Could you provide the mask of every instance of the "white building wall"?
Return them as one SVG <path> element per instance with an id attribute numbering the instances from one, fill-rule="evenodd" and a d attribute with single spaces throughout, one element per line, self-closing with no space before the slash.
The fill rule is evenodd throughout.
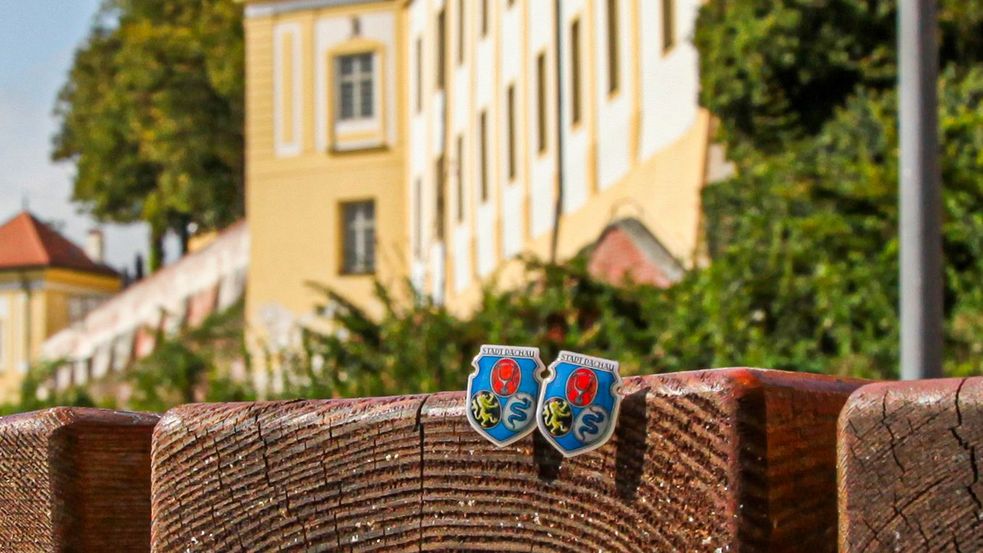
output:
<path id="1" fill-rule="evenodd" d="M 630 153 L 632 96 L 634 92 L 634 80 L 631 61 L 632 55 L 630 48 L 630 28 L 635 24 L 630 17 L 629 0 L 616 0 L 619 34 L 617 38 L 618 58 L 620 65 L 618 90 L 609 94 L 607 3 L 603 1 L 594 1 L 594 28 L 595 72 L 594 87 L 597 100 L 595 126 L 598 135 L 597 150 L 599 188 L 603 190 L 617 183 L 628 171 L 632 157 Z"/>
<path id="2" fill-rule="evenodd" d="M 563 213 L 577 215 L 595 194 L 619 194 L 609 190 L 627 177 L 634 166 L 681 139 L 699 120 L 697 54 L 689 39 L 700 0 L 676 0 L 676 47 L 662 52 L 661 0 L 617 0 L 619 82 L 616 92 L 608 94 L 607 1 L 563 0 L 561 5 L 563 58 L 559 84 L 557 78 L 553 3 L 539 0 L 489 1 L 488 34 L 481 36 L 481 1 L 465 1 L 467 33 L 464 63 L 458 63 L 458 1 L 414 0 L 407 5 L 409 28 L 407 33 L 409 150 L 408 202 L 411 241 L 420 233 L 420 249 L 414 255 L 411 271 L 413 281 L 436 297 L 472 289 L 476 276 L 490 276 L 503 260 L 519 255 L 534 240 L 541 245 L 554 226 L 558 139 L 556 101 L 558 87 L 562 87 L 564 105 L 560 118 L 564 152 Z M 581 119 L 575 126 L 572 120 L 572 71 L 571 24 L 580 20 L 580 79 Z M 433 231 L 437 193 L 435 160 L 445 154 L 445 214 L 446 244 L 438 244 Z M 538 150 L 537 55 L 546 52 L 546 150 Z M 435 90 L 436 58 L 436 16 L 443 7 L 446 20 L 446 91 Z M 508 165 L 507 89 L 515 86 L 515 173 L 510 179 Z M 479 116 L 487 112 L 488 198 L 481 201 Z M 416 38 L 423 36 L 423 110 L 416 113 Z M 457 186 L 457 136 L 464 137 L 464 187 Z M 464 221 L 456 220 L 458 190 L 464 191 Z M 416 210 L 415 182 L 423 183 Z"/>
<path id="3" fill-rule="evenodd" d="M 486 276 L 493 270 L 497 259 L 495 248 L 495 238 L 497 234 L 496 219 L 496 205 L 499 187 L 495 186 L 499 172 L 496 163 L 496 129 L 498 128 L 501 114 L 495 101 L 496 97 L 495 31 L 494 26 L 496 9 L 489 5 L 489 29 L 486 37 L 480 37 L 480 26 L 475 25 L 474 83 L 473 96 L 475 104 L 473 116 L 472 149 L 473 155 L 472 172 L 474 184 L 472 191 L 476 208 L 475 223 L 477 270 L 479 276 Z M 486 168 L 488 183 L 487 199 L 482 203 L 480 194 L 481 178 L 480 173 L 480 155 L 479 118 L 483 110 L 486 114 L 487 128 L 486 144 L 487 148 Z M 478 14 L 474 15 L 473 20 L 478 21 Z"/>
<path id="4" fill-rule="evenodd" d="M 699 77 L 698 72 L 698 53 L 691 40 L 697 12 L 701 3 L 697 0 L 676 0 L 675 22 L 676 45 L 667 52 L 663 51 L 662 15 L 661 2 L 640 2 L 640 14 L 642 58 L 642 104 L 641 155 L 647 157 L 675 141 L 695 122 L 698 112 Z"/>
<path id="5" fill-rule="evenodd" d="M 428 244 L 432 237 L 432 225 L 425 224 L 433 218 L 431 207 L 434 201 L 431 170 L 432 160 L 430 135 L 432 88 L 432 80 L 426 77 L 432 74 L 433 52 L 433 29 L 430 23 L 431 13 L 428 1 L 421 0 L 411 4 L 408 9 L 409 32 L 405 35 L 408 42 L 405 49 L 409 56 L 408 71 L 410 90 L 406 96 L 410 141 L 407 146 L 409 165 L 407 191 L 408 220 L 410 225 L 408 235 L 413 245 L 419 245 L 420 249 L 412 248 L 411 281 L 418 290 L 423 290 L 429 273 L 427 262 L 429 250 Z M 419 60 L 421 67 L 417 67 L 417 49 L 418 39 L 421 45 Z M 421 187 L 418 195 L 417 182 Z M 418 101 L 422 109 L 418 110 Z"/>
<path id="6" fill-rule="evenodd" d="M 111 370 L 121 370 L 132 359 L 135 334 L 142 329 L 153 331 L 162 327 L 168 333 L 176 332 L 185 320 L 190 299 L 198 294 L 218 287 L 218 307 L 226 307 L 242 297 L 245 275 L 249 261 L 249 232 L 244 222 L 225 230 L 208 246 L 184 257 L 125 289 L 87 314 L 82 320 L 48 338 L 41 345 L 41 357 L 48 360 L 66 359 L 72 363 L 59 369 L 64 375 L 57 378 L 57 386 L 67 385 L 74 370 L 77 383 L 80 377 L 77 371 L 91 361 L 93 379 L 105 377 Z"/>
<path id="7" fill-rule="evenodd" d="M 472 24 L 479 2 L 464 2 L 464 36 L 466 40 L 463 59 L 459 62 L 460 32 L 460 19 L 458 11 L 462 3 L 455 0 L 452 4 L 453 11 L 448 14 L 448 29 L 449 47 L 447 52 L 449 70 L 452 77 L 452 134 L 450 142 L 448 206 L 448 213 L 451 223 L 453 247 L 452 258 L 454 265 L 454 292 L 461 292 L 471 284 L 472 268 L 472 234 L 471 184 L 474 183 L 471 126 L 473 109 L 472 98 L 472 39 L 474 31 Z M 462 219 L 457 218 L 459 203 L 462 207 Z M 458 137 L 462 142 L 462 149 L 458 152 Z"/>
<path id="8" fill-rule="evenodd" d="M 524 200 L 522 158 L 526 147 L 520 130 L 524 105 L 520 75 L 523 64 L 520 1 L 509 6 L 503 1 L 500 27 L 501 37 L 498 69 L 500 73 L 499 81 L 501 86 L 499 107 L 502 115 L 497 119 L 498 127 L 496 131 L 499 143 L 498 170 L 501 177 L 499 181 L 502 189 L 501 238 L 503 257 L 510 258 L 520 253 L 523 245 L 524 223 Z M 510 85 L 515 85 L 516 152 L 515 161 L 517 165 L 514 178 L 509 179 L 507 150 L 508 146 L 507 103 L 506 91 Z"/>
<path id="9" fill-rule="evenodd" d="M 529 10 L 528 39 L 528 49 L 525 57 L 527 78 L 524 93 L 528 104 L 525 139 L 527 146 L 524 152 L 530 168 L 530 211 L 532 237 L 537 238 L 553 229 L 555 208 L 556 162 L 555 111 L 556 110 L 554 32 L 553 2 L 531 1 L 526 4 Z M 545 94 L 544 111 L 546 147 L 542 152 L 539 147 L 539 105 L 538 59 L 541 54 L 545 56 L 544 87 Z"/>
<path id="10" fill-rule="evenodd" d="M 562 114 L 563 144 L 564 151 L 563 162 L 563 212 L 567 213 L 575 211 L 583 206 L 587 200 L 588 180 L 590 167 L 588 162 L 590 145 L 588 131 L 591 109 L 589 87 L 593 86 L 589 77 L 591 49 L 589 27 L 591 14 L 587 13 L 587 3 L 583 0 L 565 0 L 562 4 L 563 31 L 561 36 L 563 57 L 562 62 L 562 88 L 564 107 Z M 572 97 L 573 93 L 571 32 L 572 22 L 580 20 L 581 74 L 580 90 L 581 106 L 581 119 L 577 126 L 573 125 Z"/>

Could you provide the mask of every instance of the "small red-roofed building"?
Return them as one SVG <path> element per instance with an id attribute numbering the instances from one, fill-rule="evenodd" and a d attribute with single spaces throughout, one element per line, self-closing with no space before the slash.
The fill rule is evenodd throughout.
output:
<path id="1" fill-rule="evenodd" d="M 615 285 L 630 283 L 651 285 L 661 288 L 667 288 L 683 277 L 685 270 L 683 266 L 651 232 L 637 219 L 627 218 L 610 224 L 590 248 L 588 255 L 588 270 L 595 277 Z"/>
<path id="2" fill-rule="evenodd" d="M 120 275 L 100 259 L 91 257 L 81 248 L 25 210 L 0 225 L 0 402 L 16 401 L 27 369 L 39 356 L 42 341 L 82 318 L 91 310 L 117 292 L 122 284 Z"/>

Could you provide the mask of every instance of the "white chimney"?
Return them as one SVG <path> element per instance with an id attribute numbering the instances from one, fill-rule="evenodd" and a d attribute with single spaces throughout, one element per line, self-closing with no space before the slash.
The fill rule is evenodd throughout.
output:
<path id="1" fill-rule="evenodd" d="M 93 261 L 101 264 L 104 260 L 104 237 L 103 232 L 99 229 L 91 229 L 88 233 L 86 241 L 85 254 Z"/>

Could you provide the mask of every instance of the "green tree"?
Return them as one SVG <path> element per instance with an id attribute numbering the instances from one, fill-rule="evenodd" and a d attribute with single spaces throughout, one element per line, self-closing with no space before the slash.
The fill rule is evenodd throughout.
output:
<path id="1" fill-rule="evenodd" d="M 704 190 L 704 205 L 713 266 L 696 279 L 717 279 L 717 285 L 694 286 L 703 305 L 720 305 L 721 326 L 705 334 L 706 339 L 731 340 L 730 351 L 753 363 L 880 376 L 894 376 L 897 362 L 897 221 L 896 2 L 885 0 L 784 0 L 779 2 L 715 0 L 702 7 L 695 38 L 701 54 L 701 100 L 720 121 L 720 136 L 737 168 L 736 176 Z M 942 0 L 940 12 L 941 61 L 945 70 L 940 82 L 940 112 L 945 219 L 947 368 L 950 372 L 979 371 L 983 340 L 980 324 L 979 282 L 983 281 L 979 239 L 983 190 L 981 175 L 981 94 L 983 90 L 983 1 Z M 749 324 L 750 330 L 727 328 L 728 324 Z"/>
<path id="2" fill-rule="evenodd" d="M 52 159 L 76 164 L 73 199 L 100 220 L 119 222 L 147 221 L 151 229 L 151 267 L 160 265 L 162 237 L 169 231 L 176 232 L 186 248 L 189 223 L 206 229 L 223 227 L 243 215 L 243 98 L 244 53 L 240 5 L 232 0 L 182 0 L 163 2 L 152 0 L 105 0 L 88 37 L 77 51 L 68 79 L 58 97 L 54 112 L 61 125 L 53 140 Z"/>
<path id="3" fill-rule="evenodd" d="M 700 54 L 701 101 L 721 122 L 722 137 L 734 155 L 742 155 L 734 150 L 749 147 L 764 152 L 782 151 L 789 141 L 815 135 L 857 89 L 888 90 L 895 86 L 897 74 L 897 1 L 888 0 L 710 0 L 700 8 L 694 39 Z M 951 64 L 965 69 L 979 61 L 983 46 L 983 3 L 978 0 L 940 0 L 940 53 L 943 66 Z"/>

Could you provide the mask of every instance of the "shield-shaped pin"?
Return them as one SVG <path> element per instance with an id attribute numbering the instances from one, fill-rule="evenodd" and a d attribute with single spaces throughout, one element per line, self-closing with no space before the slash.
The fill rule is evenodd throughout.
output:
<path id="1" fill-rule="evenodd" d="M 537 408 L 537 423 L 544 437 L 566 457 L 582 454 L 602 446 L 613 435 L 621 401 L 621 382 L 618 362 L 561 350 L 557 359 L 549 367 L 549 373 L 542 387 Z"/>
<path id="2" fill-rule="evenodd" d="M 513 443 L 533 431 L 535 427 L 535 409 L 541 383 L 541 377 L 544 367 L 539 357 L 539 348 L 490 345 L 483 345 L 472 363 L 474 370 L 469 377 L 467 395 L 467 416 L 472 427 L 490 441 L 500 447 Z"/>

